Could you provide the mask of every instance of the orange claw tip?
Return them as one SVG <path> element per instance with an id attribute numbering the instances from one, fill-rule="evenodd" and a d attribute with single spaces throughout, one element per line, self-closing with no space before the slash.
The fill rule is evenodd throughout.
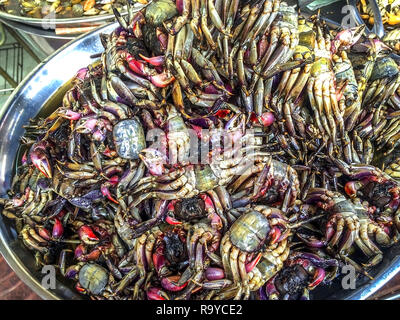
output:
<path id="1" fill-rule="evenodd" d="M 390 25 L 396 25 L 400 23 L 400 15 L 396 15 L 389 12 L 387 12 L 386 15 L 387 15 L 386 19 L 386 23 L 388 23 Z"/>
<path id="2" fill-rule="evenodd" d="M 171 215 L 167 215 L 165 219 L 165 222 L 171 225 L 180 225 L 183 223 L 170 216 Z"/>
<path id="3" fill-rule="evenodd" d="M 38 232 L 39 236 L 46 240 L 51 240 L 51 236 L 49 231 L 43 227 L 39 227 L 38 230 Z"/>
<path id="4" fill-rule="evenodd" d="M 117 204 L 119 204 L 119 201 L 113 198 L 109 190 L 106 186 L 101 186 L 100 191 L 101 189 L 101 193 L 111 201 Z"/>
<path id="5" fill-rule="evenodd" d="M 278 227 L 274 226 L 271 231 L 271 244 L 273 244 L 277 243 L 280 238 L 281 234 L 281 230 Z"/>
<path id="6" fill-rule="evenodd" d="M 356 196 L 358 188 L 358 185 L 356 181 L 350 181 L 346 183 L 344 188 L 347 195 L 352 196 L 350 197 Z"/>
<path id="7" fill-rule="evenodd" d="M 95 3 L 96 3 L 95 0 L 86 0 L 84 3 L 84 4 L 83 8 L 85 12 L 89 10 L 94 7 Z"/>
<path id="8" fill-rule="evenodd" d="M 154 66 L 161 66 L 163 65 L 165 61 L 165 57 L 163 56 L 147 57 L 139 53 L 139 56 L 145 61 L 150 64 Z"/>
<path id="9" fill-rule="evenodd" d="M 175 78 L 175 77 L 171 75 L 169 75 L 165 72 L 159 74 L 149 77 L 149 78 L 153 85 L 157 86 L 155 87 L 163 88 L 167 86 L 176 79 Z"/>
<path id="10" fill-rule="evenodd" d="M 78 282 L 75 286 L 75 288 L 79 293 L 84 294 L 86 293 L 86 289 L 84 289 Z"/>
<path id="11" fill-rule="evenodd" d="M 150 300 L 167 300 L 168 298 L 168 297 L 161 289 L 154 287 L 150 287 L 147 291 L 147 298 Z"/>
<path id="12" fill-rule="evenodd" d="M 262 255 L 263 254 L 259 253 L 258 254 L 254 260 L 247 264 L 246 265 L 246 272 L 248 273 L 252 271 L 256 266 L 260 260 Z"/>
<path id="13" fill-rule="evenodd" d="M 186 287 L 188 283 L 188 281 L 187 280 L 184 284 L 180 285 L 177 284 L 180 278 L 180 276 L 174 275 L 173 276 L 161 278 L 161 286 L 165 289 L 169 291 L 176 292 L 180 291 Z"/>
<path id="14" fill-rule="evenodd" d="M 308 286 L 309 288 L 313 288 L 317 286 L 324 280 L 325 276 L 325 270 L 321 268 L 317 268 L 317 270 L 315 272 L 312 283 L 311 282 Z"/>
<path id="15" fill-rule="evenodd" d="M 78 231 L 78 234 L 80 238 L 84 243 L 91 244 L 95 243 L 100 240 L 99 239 L 94 233 L 91 227 L 87 225 L 84 225 L 80 227 Z"/>

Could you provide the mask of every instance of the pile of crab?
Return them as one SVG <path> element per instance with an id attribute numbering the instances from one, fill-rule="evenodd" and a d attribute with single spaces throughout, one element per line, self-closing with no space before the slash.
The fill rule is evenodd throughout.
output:
<path id="1" fill-rule="evenodd" d="M 399 68 L 390 48 L 376 37 L 364 35 L 363 26 L 345 30 L 331 30 L 317 15 L 305 19 L 295 8 L 279 0 L 154 0 L 141 10 L 134 13 L 132 2 L 126 19 L 114 11 L 120 26 L 111 33 L 100 35 L 104 50 L 93 64 L 78 71 L 62 101 L 49 116 L 31 120 L 21 141 L 21 157 L 8 195 L 0 200 L 1 211 L 6 218 L 14 220 L 18 234 L 24 245 L 34 253 L 38 268 L 51 264 L 81 293 L 99 299 L 308 299 L 316 287 L 330 286 L 340 276 L 342 267 L 350 264 L 361 278 L 370 277 L 371 269 L 382 261 L 385 249 L 397 242 L 400 228 L 400 163 L 397 159 L 400 128 Z"/>

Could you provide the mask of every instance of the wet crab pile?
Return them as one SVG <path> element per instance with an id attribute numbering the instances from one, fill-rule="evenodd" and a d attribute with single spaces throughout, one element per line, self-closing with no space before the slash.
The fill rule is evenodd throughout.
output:
<path id="1" fill-rule="evenodd" d="M 400 129 L 399 66 L 391 57 L 391 50 L 378 39 L 363 36 L 364 27 L 333 31 L 316 16 L 305 19 L 295 8 L 280 0 L 248 1 L 230 0 L 157 0 L 135 14 L 129 2 L 127 20 L 115 12 L 120 26 L 110 34 L 100 35 L 104 50 L 92 65 L 78 71 L 62 101 L 49 116 L 35 119 L 25 126 L 26 132 L 22 139 L 22 154 L 8 196 L 0 200 L 3 216 L 14 221 L 20 240 L 35 256 L 38 267 L 50 264 L 57 266 L 59 275 L 68 279 L 80 293 L 96 299 L 303 299 L 312 297 L 313 289 L 330 285 L 339 275 L 341 266 L 352 265 L 361 277 L 370 277 L 371 270 L 382 261 L 385 249 L 397 242 L 400 227 L 399 190 L 400 162 L 397 158 Z"/>

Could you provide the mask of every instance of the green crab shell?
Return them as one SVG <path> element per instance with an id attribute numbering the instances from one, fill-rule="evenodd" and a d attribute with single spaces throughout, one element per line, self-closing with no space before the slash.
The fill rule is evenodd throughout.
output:
<path id="1" fill-rule="evenodd" d="M 80 285 L 94 295 L 98 295 L 102 293 L 106 286 L 108 282 L 108 273 L 106 269 L 99 265 L 94 263 L 88 263 L 81 268 L 79 272 L 79 281 Z"/>
<path id="2" fill-rule="evenodd" d="M 398 67 L 396 63 L 392 58 L 388 57 L 383 57 L 375 63 L 372 72 L 371 76 L 370 81 L 375 81 L 373 80 L 381 79 L 386 77 L 390 78 L 398 74 L 399 72 Z"/>
<path id="3" fill-rule="evenodd" d="M 138 159 L 140 151 L 146 147 L 146 142 L 145 137 L 144 130 L 141 124 L 138 120 L 134 119 L 126 119 L 128 120 L 123 120 L 113 127 L 113 138 L 116 148 L 117 153 L 121 158 L 128 159 Z"/>
<path id="4" fill-rule="evenodd" d="M 254 252 L 260 249 L 264 243 L 268 235 L 270 230 L 269 221 L 264 215 L 257 211 L 250 211 L 243 215 L 237 220 L 234 223 L 231 228 L 230 239 L 233 245 L 243 251 L 248 252 Z"/>
<path id="5" fill-rule="evenodd" d="M 157 0 L 159 1 L 154 1 L 146 8 L 145 17 L 146 23 L 151 25 L 155 27 L 160 26 L 166 21 L 171 19 L 178 14 L 178 11 L 175 4 L 172 0 Z"/>
<path id="6" fill-rule="evenodd" d="M 197 166 L 195 169 L 196 185 L 196 189 L 201 191 L 202 192 L 208 191 L 213 189 L 217 187 L 218 185 L 218 178 L 217 178 L 209 165 L 202 166 L 204 167 Z"/>

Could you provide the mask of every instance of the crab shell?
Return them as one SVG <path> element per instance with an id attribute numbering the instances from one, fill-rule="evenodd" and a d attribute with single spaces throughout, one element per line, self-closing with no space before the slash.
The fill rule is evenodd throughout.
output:
<path id="1" fill-rule="evenodd" d="M 234 223 L 231 228 L 230 235 L 230 239 L 233 245 L 234 245 L 241 250 L 249 253 L 254 252 L 260 249 L 264 243 L 271 229 L 268 219 L 264 215 L 257 211 L 249 211 L 238 219 Z"/>
<path id="2" fill-rule="evenodd" d="M 139 158 L 140 151 L 144 149 L 146 145 L 145 137 L 143 128 L 139 121 L 135 119 L 130 119 L 128 120 L 124 120 L 115 125 L 113 129 L 113 138 L 116 148 L 118 154 L 121 158 L 134 160 Z"/>

